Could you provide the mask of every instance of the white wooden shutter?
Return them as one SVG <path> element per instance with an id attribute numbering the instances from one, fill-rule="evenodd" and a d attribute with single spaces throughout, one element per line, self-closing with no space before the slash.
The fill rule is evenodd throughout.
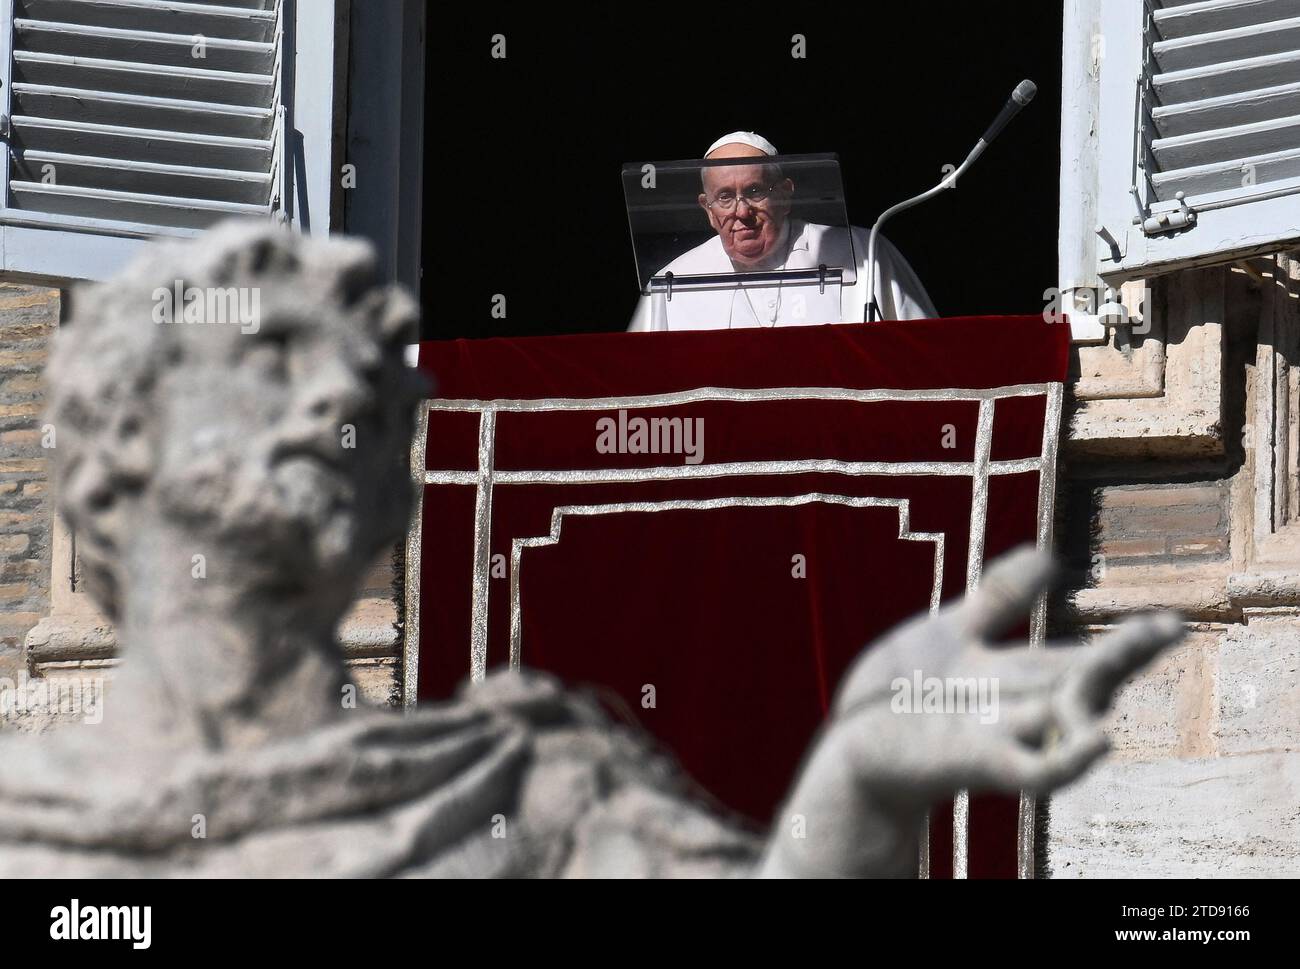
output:
<path id="1" fill-rule="evenodd" d="M 0 221 L 9 226 L 64 229 L 111 238 L 140 238 L 155 234 L 190 234 L 230 215 L 275 215 L 281 208 L 286 173 L 285 34 L 281 0 L 6 0 L 4 48 L 4 137 L 8 147 Z M 14 246 L 34 240 L 6 236 L 4 269 L 33 269 L 30 252 L 17 253 Z M 51 275 L 95 275 L 75 267 L 65 272 L 56 262 L 34 270 Z"/>
<path id="2" fill-rule="evenodd" d="M 1300 0 L 1100 0 L 1100 33 L 1094 44 L 1099 81 L 1098 241 L 1096 248 L 1099 274 L 1111 282 L 1278 249 L 1300 239 Z"/>

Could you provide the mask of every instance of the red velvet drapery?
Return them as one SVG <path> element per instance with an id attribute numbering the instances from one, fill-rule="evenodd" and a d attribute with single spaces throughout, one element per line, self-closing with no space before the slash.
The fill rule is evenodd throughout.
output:
<path id="1" fill-rule="evenodd" d="M 1044 427 L 1065 376 L 1068 327 L 1036 317 L 1002 317 L 753 330 L 590 335 L 423 343 L 419 363 L 436 381 L 427 442 L 418 670 L 420 698 L 445 697 L 469 672 L 475 642 L 488 669 L 517 659 L 577 684 L 595 685 L 674 751 L 689 772 L 724 805 L 765 823 L 780 801 L 847 665 L 863 646 L 900 620 L 965 590 L 970 567 L 1040 534 L 1040 458 L 1052 454 L 1057 427 Z M 971 809 L 970 875 L 1002 876 L 1015 873 L 1015 798 L 975 797 Z M 949 873 L 951 820 L 937 810 L 931 875 Z"/>

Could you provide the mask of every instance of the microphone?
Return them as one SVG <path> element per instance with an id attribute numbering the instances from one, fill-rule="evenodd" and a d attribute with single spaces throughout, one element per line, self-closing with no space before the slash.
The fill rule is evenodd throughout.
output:
<path id="1" fill-rule="evenodd" d="M 992 142 L 1018 113 L 1033 100 L 1037 92 L 1037 86 L 1033 81 L 1025 79 L 1016 87 L 998 115 L 981 138 L 981 142 L 986 146 Z"/>
<path id="2" fill-rule="evenodd" d="M 946 189 L 955 185 L 958 178 L 982 155 L 989 145 L 1021 110 L 1031 102 L 1037 93 L 1037 85 L 1031 80 L 1026 79 L 1018 84 L 999 113 L 961 165 L 928 191 L 891 207 L 880 216 L 871 230 L 868 249 L 866 299 L 864 310 L 864 321 L 873 322 L 881 314 L 874 295 L 875 271 L 875 257 L 878 234 L 884 222 L 897 213 L 924 202 Z"/>

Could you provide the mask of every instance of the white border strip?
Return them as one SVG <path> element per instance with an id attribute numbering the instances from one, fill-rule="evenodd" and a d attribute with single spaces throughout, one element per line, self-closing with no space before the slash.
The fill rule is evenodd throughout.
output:
<path id="1" fill-rule="evenodd" d="M 910 499 L 892 499 L 820 493 L 808 493 L 794 496 L 746 497 L 725 497 L 709 499 L 674 499 L 670 500 L 558 506 L 553 509 L 549 534 L 535 537 L 514 538 L 512 542 L 510 588 L 510 668 L 519 670 L 521 663 L 522 634 L 520 599 L 520 578 L 523 549 L 555 545 L 560 541 L 563 520 L 566 515 L 585 516 L 631 513 L 649 513 L 679 510 L 709 510 L 732 507 L 778 507 L 825 503 L 857 508 L 895 508 L 898 512 L 898 536 L 900 540 L 933 542 L 935 546 L 930 612 L 937 612 L 942 598 L 944 533 L 910 531 Z"/>
<path id="2" fill-rule="evenodd" d="M 693 465 L 653 466 L 641 468 L 516 471 L 492 470 L 491 481 L 496 485 L 631 483 L 689 479 L 706 479 L 736 476 L 751 476 L 829 473 L 857 476 L 934 476 L 967 477 L 979 475 L 1011 475 L 1040 471 L 1041 463 L 1037 457 L 980 464 L 969 462 L 850 462 L 829 460 L 756 461 Z M 483 478 L 480 471 L 426 471 L 425 482 L 431 485 L 479 485 Z"/>
<path id="3" fill-rule="evenodd" d="M 993 431 L 995 401 L 982 399 L 979 408 L 975 447 L 975 471 L 972 476 L 972 500 L 970 518 L 970 540 L 968 546 L 966 596 L 977 590 L 982 572 L 987 522 L 988 482 Z M 953 805 L 953 879 L 964 879 L 968 878 L 969 850 L 969 821 L 970 799 L 969 790 L 960 790 L 955 795 Z"/>
<path id="4" fill-rule="evenodd" d="M 984 389 L 869 389 L 798 387 L 774 388 L 704 388 L 658 394 L 584 398 L 548 398 L 483 400 L 461 399 L 434 399 L 427 402 L 430 410 L 474 412 L 490 409 L 505 412 L 528 412 L 621 409 L 676 405 L 705 401 L 749 402 L 820 399 L 865 402 L 890 401 L 982 401 L 1013 397 L 1046 395 L 1051 384 L 1022 384 Z"/>

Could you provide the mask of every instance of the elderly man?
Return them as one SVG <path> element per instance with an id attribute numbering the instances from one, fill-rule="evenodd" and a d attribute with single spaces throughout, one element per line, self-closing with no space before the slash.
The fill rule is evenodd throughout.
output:
<path id="1" fill-rule="evenodd" d="M 672 261 L 655 275 L 687 276 L 817 269 L 820 265 L 856 268 L 856 281 L 844 286 L 797 285 L 781 280 L 769 285 L 736 284 L 676 290 L 669 301 L 642 295 L 629 330 L 712 329 L 863 321 L 869 232 L 859 227 L 844 228 L 811 223 L 790 215 L 796 186 L 774 163 L 757 163 L 706 167 L 702 172 L 703 190 L 697 199 L 717 236 Z M 938 315 L 918 277 L 897 249 L 882 237 L 878 237 L 874 291 L 883 319 L 933 318 Z M 705 159 L 768 158 L 777 155 L 776 148 L 759 134 L 741 131 L 720 137 L 706 152 Z"/>

